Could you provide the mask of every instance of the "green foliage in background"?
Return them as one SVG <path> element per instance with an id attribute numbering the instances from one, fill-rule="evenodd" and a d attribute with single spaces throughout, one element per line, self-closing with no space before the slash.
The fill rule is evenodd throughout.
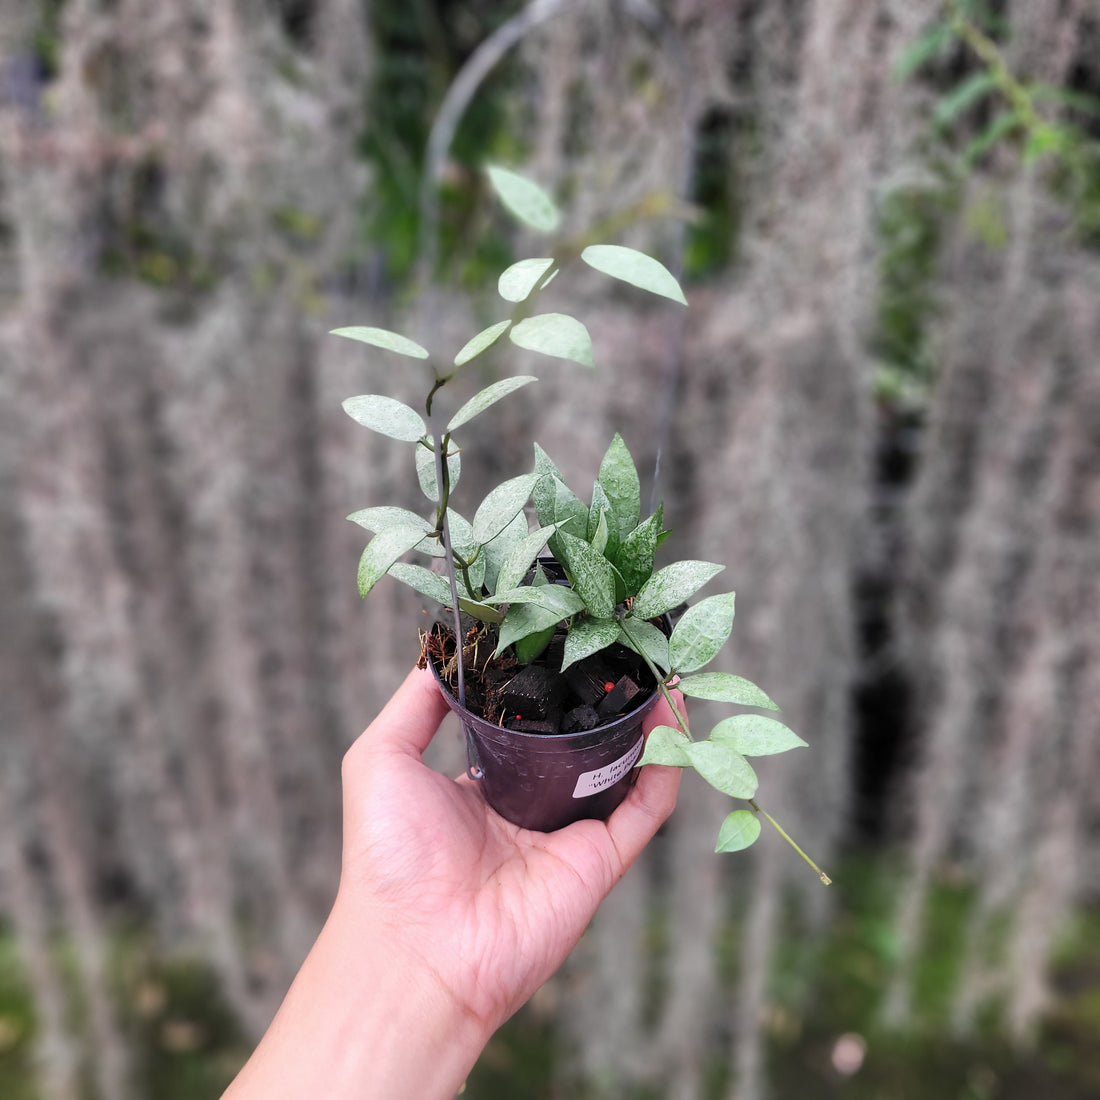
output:
<path id="1" fill-rule="evenodd" d="M 7 1100 L 36 1100 L 37 1094 L 31 1048 L 36 1024 L 33 1000 L 23 976 L 14 936 L 6 926 L 0 923 L 0 1095 Z"/>
<path id="2" fill-rule="evenodd" d="M 371 27 L 377 47 L 368 95 L 370 105 L 385 104 L 385 110 L 372 110 L 359 147 L 374 171 L 364 217 L 364 238 L 378 258 L 388 285 L 399 289 L 410 279 L 418 258 L 420 231 L 418 204 L 429 132 L 447 91 L 477 46 L 526 5 L 514 0 L 503 3 L 435 0 L 407 5 L 377 4 L 371 8 Z M 508 227 L 496 218 L 477 166 L 488 161 L 517 162 L 525 159 L 530 147 L 515 124 L 516 103 L 521 101 L 524 74 L 515 58 L 507 57 L 493 68 L 460 118 L 442 181 L 438 279 L 474 290 L 506 262 Z M 684 259 L 684 274 L 693 280 L 716 275 L 734 260 L 740 228 L 741 200 L 736 162 L 737 146 L 751 139 L 751 124 L 723 108 L 707 112 L 695 132 L 690 202 L 695 215 L 688 228 Z"/>
<path id="3" fill-rule="evenodd" d="M 1015 1049 L 990 1025 L 965 1038 L 952 1035 L 949 1005 L 958 981 L 974 893 L 964 885 L 942 880 L 931 892 L 929 932 L 918 962 L 916 1024 L 903 1032 L 884 1029 L 877 1018 L 897 951 L 892 923 L 895 877 L 889 858 L 854 854 L 841 866 L 838 876 L 836 917 L 826 938 L 817 941 L 789 916 L 779 921 L 776 963 L 770 975 L 765 1027 L 770 1095 L 828 1100 L 1036 1100 L 1091 1100 L 1100 1093 L 1100 1051 L 1095 1042 L 1100 1016 L 1096 977 L 1100 975 L 1100 909 L 1081 911 L 1063 943 L 1054 973 L 1060 999 L 1029 1050 Z M 566 1081 L 560 1069 L 566 1042 L 534 1005 L 527 1007 L 495 1036 L 470 1078 L 464 1100 L 589 1100 L 606 1095 L 586 1080 Z M 717 964 L 722 997 L 734 997 L 745 929 L 742 913 L 736 912 L 723 930 Z M 725 1042 L 715 1041 L 704 1069 L 703 1100 L 722 1100 L 730 1095 L 729 1051 Z M 850 1075 L 839 1072 L 832 1061 L 839 1043 L 863 1050 L 863 1063 Z M 664 1088 L 619 1084 L 620 1100 L 664 1100 Z M 655 949 L 676 933 L 658 913 L 652 932 Z M 557 1080 L 543 1072 L 547 1066 L 558 1067 Z"/>
<path id="4" fill-rule="evenodd" d="M 1010 25 L 981 0 L 945 0 L 941 17 L 932 23 L 898 59 L 894 74 L 902 80 L 923 79 L 934 85 L 939 94 L 930 119 L 935 151 L 949 153 L 951 169 L 960 179 L 989 164 L 996 153 L 1010 149 L 1013 168 L 1041 167 L 1052 190 L 1072 213 L 1074 232 L 1083 243 L 1100 247 L 1100 98 L 1089 88 L 1074 85 L 1075 73 L 1070 73 L 1064 86 L 1023 79 L 1012 69 L 1005 51 L 1010 50 Z"/>
<path id="5" fill-rule="evenodd" d="M 879 397 L 891 404 L 923 409 L 935 379 L 934 351 L 927 340 L 940 306 L 935 297 L 937 266 L 945 239 L 961 217 L 963 229 L 993 250 L 1010 243 L 1003 184 L 1025 170 L 1040 171 L 1045 184 L 1070 213 L 1073 234 L 1088 247 L 1100 246 L 1100 98 L 1070 83 L 1062 87 L 1022 80 L 1011 69 L 1004 53 L 1010 46 L 1010 24 L 979 0 L 946 0 L 940 15 L 904 51 L 894 66 L 896 80 L 923 82 L 937 93 L 922 144 L 928 176 L 890 189 L 881 199 L 876 229 L 880 247 L 872 346 L 878 365 L 876 384 Z"/>
<path id="6" fill-rule="evenodd" d="M 741 227 L 741 198 L 739 191 L 738 154 L 747 142 L 741 129 L 748 129 L 728 111 L 715 109 L 705 114 L 696 132 L 690 203 L 699 213 L 689 226 L 686 236 L 683 261 L 685 277 L 689 280 L 699 280 L 718 275 L 730 265 L 736 257 Z"/>
<path id="7" fill-rule="evenodd" d="M 825 942 L 808 939 L 803 928 L 783 922 L 766 1017 L 769 1068 L 775 1096 L 804 1096 L 822 1100 L 989 1100 L 1090 1100 L 1100 1094 L 1100 980 L 1100 908 L 1080 911 L 1054 959 L 1054 980 L 1058 997 L 1031 1050 L 1014 1050 L 989 1027 L 966 1039 L 952 1038 L 947 1007 L 956 982 L 973 896 L 967 887 L 942 881 L 932 892 L 930 930 L 918 966 L 916 1027 L 905 1032 L 884 1032 L 875 1021 L 896 951 L 891 923 L 893 876 L 887 857 L 851 857 L 838 874 L 837 917 Z M 115 937 L 116 1003 L 136 1048 L 137 1095 L 166 1100 L 215 1100 L 251 1052 L 232 1023 L 207 967 L 190 959 L 158 960 L 145 937 L 131 932 Z M 550 1017 L 536 999 L 495 1035 L 471 1075 L 463 1100 L 590 1100 L 585 1082 L 563 1082 L 562 1062 L 570 1056 Z M 6 1100 L 49 1100 L 37 1088 L 30 1052 L 36 1019 L 10 931 L 0 926 L 0 1095 Z M 721 989 L 732 996 L 744 926 L 736 913 L 723 933 L 719 969 Z M 856 1073 L 845 1077 L 834 1070 L 830 1057 L 842 1035 L 866 1043 L 865 1061 Z M 728 1051 L 718 1042 L 711 1049 L 706 1100 L 718 1100 L 728 1094 Z M 659 911 L 652 913 L 650 932 L 655 952 L 673 933 Z M 622 1085 L 621 1100 L 662 1100 L 663 1090 Z"/>
<path id="8" fill-rule="evenodd" d="M 935 360 L 928 338 L 940 304 L 936 300 L 937 266 L 943 241 L 951 217 L 957 213 L 959 198 L 958 189 L 945 180 L 938 185 L 934 182 L 899 187 L 885 194 L 878 210 L 877 232 L 879 243 L 877 297 L 871 346 L 877 362 L 876 385 L 879 397 L 893 404 L 921 408 L 928 402 L 935 377 Z"/>
<path id="9" fill-rule="evenodd" d="M 159 958 L 150 937 L 134 929 L 117 928 L 111 938 L 112 993 L 123 1036 L 130 1053 L 136 1095 L 161 1100 L 214 1100 L 228 1085 L 252 1050 L 218 989 L 217 980 L 207 964 L 187 957 Z M 53 1100 L 41 1090 L 41 1078 L 32 1053 L 38 1022 L 12 932 L 0 924 L 0 1096 L 7 1100 Z M 80 999 L 73 967 L 71 946 L 62 938 L 53 943 L 59 970 L 65 975 L 72 999 L 79 1005 Z M 68 1021 L 73 1042 L 88 1052 L 88 1021 L 79 1009 Z M 84 1072 L 86 1096 L 91 1097 L 90 1073 Z"/>
<path id="10" fill-rule="evenodd" d="M 365 213 L 364 238 L 380 258 L 388 284 L 398 287 L 412 275 L 417 260 L 420 234 L 418 201 L 430 128 L 448 88 L 474 49 L 523 6 L 518 0 L 438 0 L 405 4 L 374 4 L 370 9 L 372 40 L 376 43 L 372 77 L 367 90 L 369 115 L 359 148 L 373 169 L 371 191 Z M 506 261 L 506 239 L 485 216 L 484 192 L 477 167 L 487 159 L 517 159 L 522 152 L 509 135 L 506 118 L 516 78 L 514 67 L 505 62 L 490 74 L 463 115 L 451 148 L 449 169 L 441 187 L 440 274 L 462 285 L 480 285 L 488 269 L 499 269 Z"/>

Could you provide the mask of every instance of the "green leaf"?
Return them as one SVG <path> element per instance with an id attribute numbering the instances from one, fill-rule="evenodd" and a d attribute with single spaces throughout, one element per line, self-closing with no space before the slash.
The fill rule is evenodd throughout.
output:
<path id="1" fill-rule="evenodd" d="M 548 543 L 551 552 L 560 562 L 563 558 L 560 540 L 562 530 L 568 530 L 568 533 L 583 536 L 586 530 L 589 510 L 558 476 L 552 473 L 545 473 L 540 476 L 532 495 L 540 524 L 547 526 L 556 524 L 558 531 L 549 537 Z M 539 467 L 536 462 L 536 474 Z"/>
<path id="2" fill-rule="evenodd" d="M 723 853 L 741 851 L 751 846 L 761 833 L 761 822 L 753 811 L 740 809 L 732 812 L 725 819 L 721 827 L 715 849 L 716 853 Z"/>
<path id="3" fill-rule="evenodd" d="M 554 263 L 553 258 L 532 258 L 515 262 L 501 274 L 498 281 L 498 292 L 503 299 L 510 302 L 517 303 L 525 301 Z"/>
<path id="4" fill-rule="evenodd" d="M 502 564 L 496 579 L 495 588 L 502 591 L 519 587 L 536 557 L 556 528 L 551 524 L 528 534 L 522 541 L 515 544 Z"/>
<path id="5" fill-rule="evenodd" d="M 372 532 L 379 532 L 390 527 L 420 527 L 426 534 L 433 530 L 431 523 L 407 509 L 393 506 L 379 506 L 359 510 L 349 515 L 347 519 Z"/>
<path id="6" fill-rule="evenodd" d="M 745 799 L 752 798 L 757 789 L 758 780 L 751 766 L 743 756 L 727 745 L 709 740 L 690 743 L 683 750 L 699 774 L 713 787 L 733 797 Z"/>
<path id="7" fill-rule="evenodd" d="M 615 516 L 612 503 L 601 483 L 597 480 L 593 486 L 592 501 L 588 517 L 586 538 L 594 548 L 613 563 L 617 556 L 621 542 L 618 522 Z"/>
<path id="8" fill-rule="evenodd" d="M 422 359 L 429 359 L 429 352 L 419 344 L 397 333 L 379 328 L 360 326 L 352 326 L 331 330 L 330 334 L 348 338 L 413 358 Z"/>
<path id="9" fill-rule="evenodd" d="M 509 339 L 519 347 L 544 354 L 573 361 L 590 368 L 594 367 L 593 348 L 589 333 L 582 323 L 569 315 L 558 313 L 549 313 L 532 316 L 521 321 L 509 331 Z"/>
<path id="10" fill-rule="evenodd" d="M 397 562 L 388 569 L 388 574 L 421 594 L 445 607 L 449 607 L 452 601 L 449 583 L 446 578 L 420 566 L 408 563 Z M 499 624 L 504 617 L 494 606 L 478 601 L 470 600 L 460 596 L 459 601 L 460 609 L 475 618 L 488 623 Z"/>
<path id="11" fill-rule="evenodd" d="M 502 589 L 493 598 L 493 603 L 513 605 L 517 604 L 537 606 L 555 614 L 557 622 L 577 614 L 585 609 L 583 600 L 575 591 L 566 586 L 558 584 L 547 584 L 539 586 L 532 585 L 506 590 Z"/>
<path id="12" fill-rule="evenodd" d="M 937 22 L 906 47 L 899 56 L 892 69 L 892 76 L 898 80 L 907 80 L 939 54 L 946 44 L 954 40 L 954 33 L 947 22 Z"/>
<path id="13" fill-rule="evenodd" d="M 473 536 L 478 544 L 488 543 L 507 527 L 526 504 L 537 480 L 537 475 L 531 473 L 512 478 L 493 489 L 478 508 L 473 521 Z"/>
<path id="14" fill-rule="evenodd" d="M 360 395 L 345 399 L 342 406 L 346 413 L 360 424 L 389 437 L 403 441 L 416 442 L 425 435 L 426 429 L 423 419 L 415 410 L 395 399 L 382 395 Z"/>
<path id="15" fill-rule="evenodd" d="M 381 577 L 385 575 L 396 561 L 424 538 L 423 528 L 411 527 L 392 527 L 377 534 L 368 544 L 361 557 L 358 569 L 358 583 L 360 595 L 365 597 Z"/>
<path id="16" fill-rule="evenodd" d="M 614 582 L 615 590 L 615 600 L 616 604 L 623 603 L 627 597 L 626 585 L 621 575 L 616 567 L 608 562 Z"/>
<path id="17" fill-rule="evenodd" d="M 423 595 L 446 608 L 451 605 L 451 592 L 447 578 L 421 566 L 409 563 L 396 562 L 388 569 L 388 574 Z"/>
<path id="18" fill-rule="evenodd" d="M 463 516 L 449 508 L 447 514 L 452 544 L 456 552 L 470 564 L 468 569 L 471 587 L 468 595 L 475 599 L 480 599 L 481 595 L 480 589 L 483 583 L 486 565 L 486 558 L 474 536 L 472 526 Z M 461 569 L 458 569 L 458 577 L 460 591 L 464 590 L 465 580 Z"/>
<path id="19" fill-rule="evenodd" d="M 735 675 L 719 672 L 699 673 L 681 678 L 677 684 L 678 689 L 686 696 L 713 701 L 778 710 L 778 706 L 758 687 L 746 679 Z"/>
<path id="20" fill-rule="evenodd" d="M 600 464 L 598 479 L 610 502 L 618 527 L 620 539 L 624 539 L 638 526 L 640 514 L 640 488 L 639 477 L 633 460 L 621 436 L 616 433 Z"/>
<path id="21" fill-rule="evenodd" d="M 556 537 L 562 549 L 562 563 L 568 571 L 573 587 L 581 597 L 591 615 L 599 619 L 610 618 L 615 612 L 615 579 L 611 564 L 584 540 L 560 531 Z"/>
<path id="22" fill-rule="evenodd" d="M 936 126 L 941 129 L 948 127 L 972 106 L 985 96 L 997 88 L 997 80 L 990 71 L 983 68 L 973 74 L 957 86 L 953 91 L 938 102 L 933 113 L 933 119 Z"/>
<path id="23" fill-rule="evenodd" d="M 636 617 L 644 619 L 653 618 L 677 607 L 689 598 L 725 567 L 720 565 L 704 561 L 686 560 L 671 564 L 655 573 L 643 585 L 636 597 L 632 612 Z"/>
<path id="24" fill-rule="evenodd" d="M 983 131 L 970 142 L 964 151 L 964 159 L 968 165 L 973 165 L 1001 140 L 1022 125 L 1018 115 L 1013 111 L 1006 111 L 998 114 Z"/>
<path id="25" fill-rule="evenodd" d="M 1036 128 L 1030 133 L 1024 149 L 1024 157 L 1025 163 L 1033 163 L 1039 160 L 1048 153 L 1061 151 L 1066 143 L 1065 133 L 1055 125 L 1045 124 Z"/>
<path id="26" fill-rule="evenodd" d="M 428 438 L 423 438 L 415 450 L 415 461 L 418 480 L 422 491 L 427 498 L 435 504 L 440 500 L 437 486 L 434 453 L 433 447 Z M 447 455 L 448 480 L 452 490 L 458 482 L 461 472 L 461 463 L 460 452 L 456 449 Z"/>
<path id="27" fill-rule="evenodd" d="M 566 637 L 562 665 L 562 672 L 574 663 L 599 651 L 616 642 L 620 634 L 619 622 L 615 618 L 599 619 L 589 617 L 580 619 L 574 623 Z"/>
<path id="28" fill-rule="evenodd" d="M 455 367 L 461 367 L 491 346 L 512 323 L 510 319 L 493 324 L 483 330 L 470 339 L 456 355 L 454 361 Z"/>
<path id="29" fill-rule="evenodd" d="M 651 764 L 676 767 L 691 767 L 691 760 L 685 751 L 691 743 L 689 738 L 679 729 L 664 725 L 660 725 L 651 730 L 647 738 L 643 754 L 638 763 L 639 767 Z"/>
<path id="30" fill-rule="evenodd" d="M 484 583 L 491 593 L 499 587 L 499 577 L 500 571 L 518 546 L 525 542 L 530 532 L 526 514 L 521 510 L 500 534 L 482 547 L 486 565 Z"/>
<path id="31" fill-rule="evenodd" d="M 746 714 L 728 718 L 718 723 L 710 733 L 710 739 L 729 746 L 745 756 L 761 756 L 781 753 L 799 747 L 807 747 L 807 743 L 786 726 L 774 719 L 762 715 Z"/>
<path id="32" fill-rule="evenodd" d="M 433 534 L 433 524 L 405 508 L 389 506 L 379 506 L 359 510 L 346 518 L 374 534 L 393 527 L 414 527 L 420 525 L 426 534 Z M 442 543 L 438 538 L 426 538 L 413 549 L 434 557 L 438 557 L 444 554 Z"/>
<path id="33" fill-rule="evenodd" d="M 552 639 L 555 632 L 556 626 L 552 625 L 543 630 L 529 634 L 520 639 L 517 639 L 514 645 L 517 659 L 523 664 L 527 664 L 536 659 L 546 648 Z"/>
<path id="34" fill-rule="evenodd" d="M 548 194 L 534 182 L 518 174 L 498 166 L 488 166 L 487 173 L 494 189 L 507 209 L 520 221 L 543 233 L 553 233 L 560 223 L 560 213 Z"/>
<path id="35" fill-rule="evenodd" d="M 564 482 L 564 477 L 561 471 L 544 449 L 537 442 L 534 444 L 535 458 L 535 472 L 541 476 L 552 475 Z"/>
<path id="36" fill-rule="evenodd" d="M 586 529 L 584 536 L 590 543 L 595 536 L 601 515 L 612 514 L 611 502 L 598 480 L 594 484 L 590 507 L 588 513 Z"/>
<path id="37" fill-rule="evenodd" d="M 636 595 L 652 575 L 658 538 L 662 521 L 663 506 L 657 512 L 635 528 L 623 541 L 616 556 L 613 560 L 624 580 L 627 595 Z"/>
<path id="38" fill-rule="evenodd" d="M 556 611 L 533 603 L 529 604 L 514 603 L 509 606 L 500 628 L 497 648 L 495 652 L 497 656 L 509 646 L 526 637 L 554 628 L 561 619 Z"/>
<path id="39" fill-rule="evenodd" d="M 687 610 L 675 626 L 669 644 L 669 657 L 672 670 L 682 675 L 697 670 L 710 661 L 720 650 L 731 632 L 734 615 L 734 593 L 728 593 L 707 598 Z"/>
<path id="40" fill-rule="evenodd" d="M 505 396 L 537 380 L 536 376 L 516 376 L 501 380 L 485 388 L 476 394 L 461 407 L 450 420 L 446 430 L 450 433 L 465 424 Z"/>
<path id="41" fill-rule="evenodd" d="M 1032 98 L 1037 102 L 1052 102 L 1061 106 L 1096 117 L 1100 117 L 1100 97 L 1088 93 L 1078 92 L 1059 86 L 1039 83 L 1031 85 L 1029 89 Z"/>
<path id="42" fill-rule="evenodd" d="M 648 622 L 628 616 L 621 621 L 624 644 L 641 655 L 648 658 L 661 671 L 667 673 L 670 669 L 668 643 L 668 638 L 659 628 Z"/>
<path id="43" fill-rule="evenodd" d="M 555 523 L 562 527 L 568 527 L 569 533 L 582 537 L 586 533 L 589 510 L 563 481 L 553 475 L 543 475 L 536 483 L 533 496 L 540 523 L 547 525 Z"/>
<path id="44" fill-rule="evenodd" d="M 619 245 L 593 245 L 584 249 L 581 256 L 582 260 L 598 271 L 653 293 L 687 305 L 687 301 L 679 284 L 670 271 L 656 259 L 642 252 Z"/>
<path id="45" fill-rule="evenodd" d="M 636 766 L 641 767 L 650 764 L 683 768 L 692 766 L 692 762 L 687 754 L 686 750 L 692 743 L 690 739 L 681 729 L 665 725 L 660 725 L 653 728 L 647 737 L 643 754 Z"/>
<path id="46" fill-rule="evenodd" d="M 609 537 L 609 529 L 607 521 L 607 509 L 601 509 L 598 514 L 596 522 L 596 529 L 587 540 L 595 552 L 609 558 L 607 550 Z"/>
<path id="47" fill-rule="evenodd" d="M 460 610 L 474 618 L 493 625 L 499 625 L 503 620 L 503 614 L 496 608 L 483 602 L 471 600 L 460 596 L 459 603 Z"/>

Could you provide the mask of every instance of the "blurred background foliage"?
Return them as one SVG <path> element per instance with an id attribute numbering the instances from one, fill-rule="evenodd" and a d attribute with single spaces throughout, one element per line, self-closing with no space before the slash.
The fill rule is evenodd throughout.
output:
<path id="1" fill-rule="evenodd" d="M 0 584 L 0 1095 L 17 1100 L 215 1097 L 249 1053 L 324 916 L 339 867 L 339 758 L 415 655 L 420 608 L 397 588 L 365 609 L 354 596 L 359 540 L 343 515 L 414 489 L 391 448 L 356 431 L 338 407 L 343 396 L 394 384 L 393 363 L 324 337 L 338 324 L 375 323 L 456 347 L 491 316 L 496 272 L 535 245 L 497 211 L 479 172 L 494 160 L 530 173 L 561 200 L 572 240 L 594 230 L 655 252 L 683 277 L 692 305 L 686 319 L 576 279 L 575 310 L 594 331 L 600 370 L 542 369 L 538 395 L 464 455 L 463 495 L 529 466 L 532 435 L 575 477 L 591 476 L 613 430 L 621 430 L 664 501 L 682 551 L 726 562 L 739 599 L 732 670 L 762 682 L 812 748 L 764 775 L 779 817 L 813 844 L 837 884 L 825 893 L 777 841 L 732 859 L 711 854 L 712 794 L 688 782 L 675 818 L 606 904 L 567 966 L 489 1046 L 466 1090 L 471 1098 L 778 1098 L 1080 1100 L 1100 1094 L 1100 759 L 1100 16 L 1089 2 L 648 0 L 172 0 L 32 0 L 0 11 Z M 435 767 L 460 768 L 458 734 L 448 725 L 433 747 Z M 498 354 L 481 371 L 513 372 L 523 364 Z"/>

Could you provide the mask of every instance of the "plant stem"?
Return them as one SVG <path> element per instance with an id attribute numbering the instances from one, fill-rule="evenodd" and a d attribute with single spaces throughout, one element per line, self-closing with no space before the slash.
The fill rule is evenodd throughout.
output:
<path id="1" fill-rule="evenodd" d="M 446 568 L 451 594 L 452 610 L 456 649 L 457 685 L 457 697 L 460 705 L 465 707 L 465 679 L 464 674 L 463 647 L 455 557 L 451 540 L 446 506 L 446 502 L 449 491 L 447 467 L 443 457 L 443 442 L 442 433 L 436 430 L 434 434 L 435 464 L 437 487 L 442 505 L 442 514 L 437 520 L 437 530 L 442 533 Z"/>
<path id="2" fill-rule="evenodd" d="M 685 717 L 675 703 L 669 690 L 669 685 L 667 680 L 661 678 L 658 673 L 657 677 L 659 689 L 661 693 L 671 708 L 681 730 L 689 739 L 693 739 Z M 656 674 L 657 670 L 650 662 L 650 669 Z"/>
<path id="3" fill-rule="evenodd" d="M 818 875 L 823 885 L 830 885 L 832 880 L 777 822 L 767 811 L 763 810 L 754 799 L 746 799 L 755 813 L 762 814 L 799 855 Z M 662 676 L 650 658 L 645 653 L 641 655 L 657 680 L 659 689 L 671 708 L 681 730 L 690 740 L 693 738 L 685 716 L 676 705 L 671 695 L 669 688 L 672 674 L 667 677 Z"/>
<path id="4" fill-rule="evenodd" d="M 769 813 L 761 808 L 755 800 L 747 799 L 749 804 L 755 812 L 763 815 L 776 830 L 791 846 L 798 854 L 818 875 L 823 885 L 830 885 L 832 880 L 803 850 Z"/>
<path id="5" fill-rule="evenodd" d="M 681 730 L 688 738 L 693 739 L 686 721 L 686 716 L 681 713 L 680 708 L 676 706 L 669 690 L 669 680 L 673 674 L 669 673 L 667 677 L 662 674 L 648 655 L 641 651 L 639 646 L 639 654 L 645 662 L 658 685 L 659 690 L 671 709 Z"/>
<path id="6" fill-rule="evenodd" d="M 442 536 L 446 569 L 450 589 L 456 650 L 457 696 L 460 705 L 465 707 L 465 685 L 463 647 L 455 556 L 451 540 L 447 513 L 449 501 L 449 471 L 444 449 L 449 441 L 449 433 L 445 436 L 437 415 L 433 415 L 432 405 L 435 394 L 448 380 L 448 376 L 441 376 L 436 370 L 434 383 L 426 398 L 425 408 L 433 441 L 437 496 L 436 534 Z"/>
<path id="7" fill-rule="evenodd" d="M 980 59 L 986 66 L 989 74 L 1001 92 L 1011 104 L 1024 127 L 1033 134 L 1043 129 L 1046 124 L 1035 108 L 1032 97 L 1027 88 L 1014 76 L 997 44 L 974 23 L 964 12 L 958 0 L 947 0 L 947 14 L 952 29 Z"/>
<path id="8" fill-rule="evenodd" d="M 437 376 L 433 385 L 427 396 L 425 403 L 426 415 L 430 418 L 432 414 L 432 408 L 434 397 L 438 391 L 448 380 L 450 375 L 442 377 Z"/>

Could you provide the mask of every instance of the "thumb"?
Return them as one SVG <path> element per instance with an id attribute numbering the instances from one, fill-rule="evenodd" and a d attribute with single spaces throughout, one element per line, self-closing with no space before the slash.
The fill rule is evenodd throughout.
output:
<path id="1" fill-rule="evenodd" d="M 419 759 L 431 741 L 448 709 L 438 686 L 430 672 L 425 669 L 413 669 L 383 709 L 357 741 L 353 749 L 361 743 L 368 744 L 371 748 L 395 751 Z"/>

